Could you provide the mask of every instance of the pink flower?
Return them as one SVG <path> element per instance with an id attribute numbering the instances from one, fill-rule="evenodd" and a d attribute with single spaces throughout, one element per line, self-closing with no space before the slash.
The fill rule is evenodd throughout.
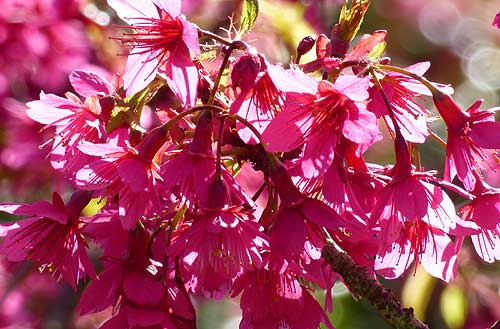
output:
<path id="1" fill-rule="evenodd" d="M 241 297 L 240 304 L 242 311 L 242 319 L 240 325 L 240 329 L 253 329 L 296 328 L 300 329 L 313 328 L 317 328 L 321 322 L 330 329 L 334 329 L 324 311 L 319 304 L 304 286 L 300 285 L 297 279 L 291 272 L 280 273 L 263 269 L 249 273 L 243 277 L 239 278 L 237 284 L 238 288 L 233 295 L 234 296 L 243 291 Z"/>
<path id="2" fill-rule="evenodd" d="M 326 240 L 323 227 L 336 233 L 345 222 L 336 212 L 321 201 L 304 196 L 294 185 L 284 166 L 280 164 L 275 164 L 270 177 L 279 194 L 281 201 L 280 207 L 274 216 L 269 230 L 271 251 L 270 256 L 270 268 L 282 271 L 292 264 L 309 263 L 321 259 L 321 250 Z"/>
<path id="3" fill-rule="evenodd" d="M 456 269 L 456 257 L 459 249 L 446 234 L 452 233 L 465 235 L 466 231 L 460 226 L 460 219 L 456 216 L 454 206 L 450 198 L 438 187 L 425 181 L 433 176 L 426 173 L 412 172 L 411 159 L 406 144 L 401 135 L 397 134 L 395 143 L 396 153 L 396 163 L 392 170 L 392 180 L 380 192 L 371 214 L 372 225 L 380 227 L 380 243 L 375 268 L 378 272 L 388 278 L 396 278 L 403 274 L 414 260 L 421 262 L 429 273 L 446 281 L 454 278 Z"/>
<path id="4" fill-rule="evenodd" d="M 230 112 L 238 114 L 246 119 L 261 133 L 263 132 L 269 123 L 282 108 L 284 96 L 282 92 L 278 90 L 274 80 L 279 79 L 285 79 L 286 75 L 284 70 L 278 66 L 270 65 L 261 54 L 257 54 L 250 50 L 248 53 L 240 57 L 233 67 L 231 73 L 232 88 L 239 91 L 238 95 L 231 106 Z M 252 132 L 245 126 L 238 122 L 238 133 L 244 142 L 252 141 L 253 143 L 257 142 Z"/>
<path id="5" fill-rule="evenodd" d="M 159 175 L 159 167 L 157 163 L 156 154 L 165 144 L 167 136 L 166 126 L 160 126 L 150 131 L 138 145 L 134 148 L 128 145 L 120 146 L 113 144 L 101 144 L 83 143 L 79 145 L 79 150 L 86 154 L 101 158 L 86 165 L 76 173 L 76 183 L 80 188 L 89 190 L 106 189 L 105 194 L 112 196 L 118 193 L 119 213 L 122 218 L 123 227 L 132 230 L 139 219 L 159 214 L 161 210 L 158 194 L 156 190 L 157 181 L 162 179 Z"/>
<path id="6" fill-rule="evenodd" d="M 29 216 L 29 218 L 19 221 L 4 229 L 5 238 L 2 243 L 1 250 L 7 254 L 9 260 L 14 261 L 30 260 L 41 263 L 41 269 L 48 269 L 53 275 L 66 281 L 76 290 L 76 284 L 87 275 L 95 279 L 95 273 L 85 249 L 87 245 L 86 240 L 82 232 L 85 223 L 80 217 L 80 213 L 90 200 L 91 196 L 88 192 L 79 191 L 74 193 L 70 201 L 65 206 L 59 194 L 54 192 L 52 203 L 45 201 L 38 201 L 32 204 L 0 204 L 0 210 L 16 215 Z"/>
<path id="7" fill-rule="evenodd" d="M 433 92 L 433 98 L 434 102 L 439 112 L 447 126 L 448 135 L 446 151 L 445 179 L 451 181 L 457 176 L 468 191 L 474 189 L 478 169 L 477 165 L 488 157 L 488 149 L 500 149 L 500 123 L 494 121 L 493 114 L 500 109 L 500 108 L 494 108 L 487 110 L 480 110 L 479 107 L 483 101 L 477 101 L 468 108 L 466 112 L 461 111 L 461 110 L 451 97 L 443 93 Z"/>
<path id="8" fill-rule="evenodd" d="M 72 172 L 79 163 L 88 159 L 81 155 L 77 147 L 82 141 L 97 142 L 103 141 L 107 135 L 105 125 L 113 107 L 113 105 L 96 96 L 87 97 L 83 103 L 75 94 L 67 93 L 65 98 L 60 97 L 52 94 L 45 94 L 42 92 L 39 100 L 28 102 L 26 113 L 31 119 L 45 125 L 44 129 L 55 127 L 55 136 L 49 141 L 52 141 L 52 149 L 50 153 L 50 159 L 53 167 L 68 172 Z"/>
<path id="9" fill-rule="evenodd" d="M 124 76 L 124 82 L 127 95 L 131 95 L 145 88 L 158 75 L 166 80 L 170 88 L 181 101 L 184 106 L 191 106 L 195 105 L 198 80 L 198 72 L 190 56 L 196 56 L 200 53 L 197 27 L 187 21 L 181 13 L 181 0 L 146 0 L 138 2 L 131 0 L 108 0 L 108 4 L 115 10 L 120 18 L 129 23 L 133 33 L 127 34 L 120 40 L 125 43 L 131 44 L 133 48 L 128 58 Z"/>
<path id="10" fill-rule="evenodd" d="M 480 227 L 478 234 L 471 235 L 472 242 L 477 253 L 486 262 L 492 263 L 496 260 L 500 260 L 500 190 L 489 187 L 477 178 L 476 187 L 473 192 L 475 198 L 471 202 L 460 209 L 462 213 L 462 218 L 467 221 L 471 221 Z"/>
<path id="11" fill-rule="evenodd" d="M 231 207 L 218 210 L 207 210 L 192 219 L 192 224 L 181 232 L 178 236 L 173 238 L 173 242 L 169 249 L 169 254 L 180 257 L 181 261 L 180 273 L 188 290 L 206 297 L 221 298 L 231 289 L 234 279 L 246 271 L 263 267 L 263 261 L 260 253 L 268 247 L 267 237 L 259 231 L 259 225 L 251 215 L 239 207 Z"/>
<path id="12" fill-rule="evenodd" d="M 106 249 L 102 258 L 105 263 L 105 270 L 85 290 L 82 296 L 78 307 L 81 314 L 85 314 L 98 312 L 112 305 L 114 309 L 114 316 L 103 324 L 100 328 L 116 329 L 129 328 L 155 328 L 159 326 L 163 328 L 191 328 L 195 319 L 193 307 L 186 291 L 172 280 L 173 276 L 166 271 L 167 275 L 164 279 L 161 264 L 149 259 L 148 241 L 153 238 L 145 230 L 135 230 L 125 235 L 125 239 L 118 241 L 122 248 L 122 253 L 120 257 L 108 253 Z M 121 231 L 120 227 L 113 227 L 114 220 L 108 220 L 93 225 L 92 231 L 96 233 L 96 237 L 103 237 L 115 234 L 117 230 Z"/>
<path id="13" fill-rule="evenodd" d="M 366 110 L 364 102 L 368 97 L 368 79 L 361 79 L 354 76 L 340 76 L 334 84 L 324 80 L 316 84 L 303 77 L 305 92 L 287 93 L 287 100 L 284 111 L 279 113 L 263 133 L 263 140 L 268 146 L 268 151 L 290 151 L 305 143 L 304 153 L 300 163 L 305 177 L 310 178 L 323 176 L 333 160 L 335 147 L 342 136 L 358 145 L 357 153 L 360 154 L 381 138 L 375 115 Z"/>
<path id="14" fill-rule="evenodd" d="M 390 72 L 385 75 L 380 81 L 384 92 L 391 104 L 392 111 L 404 138 L 408 141 L 416 143 L 423 143 L 429 134 L 427 127 L 427 118 L 430 112 L 413 99 L 421 95 L 431 95 L 428 89 L 418 82 L 402 74 Z M 370 91 L 370 102 L 368 105 L 368 109 L 379 117 L 384 117 L 384 121 L 393 132 L 394 130 L 392 122 L 388 115 L 386 106 L 380 92 L 375 86 Z M 430 66 L 430 62 L 421 62 L 405 68 L 408 71 L 422 76 L 427 71 Z"/>

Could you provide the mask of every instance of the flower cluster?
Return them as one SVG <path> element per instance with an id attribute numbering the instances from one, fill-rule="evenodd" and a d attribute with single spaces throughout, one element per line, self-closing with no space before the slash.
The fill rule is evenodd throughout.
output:
<path id="1" fill-rule="evenodd" d="M 331 307 L 330 294 L 324 309 L 314 297 L 315 288 L 330 290 L 342 275 L 323 260 L 321 250 L 326 243 L 333 243 L 371 273 L 392 279 L 399 277 L 419 263 L 432 275 L 448 282 L 457 275 L 457 257 L 464 239 L 470 237 L 480 257 L 489 262 L 500 259 L 500 191 L 484 183 L 479 165 L 500 148 L 500 124 L 494 121 L 495 109 L 481 109 L 479 101 L 463 112 L 452 98 L 452 88 L 422 78 L 430 64 L 426 62 L 403 68 L 390 65 L 390 59 L 381 57 L 387 32 L 377 30 L 350 47 L 361 18 L 345 12 L 329 37 L 306 38 L 298 48 L 298 57 L 315 48 L 317 58 L 304 64 L 299 59 L 288 67 L 269 63 L 261 52 L 241 40 L 223 39 L 199 28 L 182 15 L 181 0 L 107 0 L 118 16 L 130 25 L 119 41 L 130 47 L 123 80 L 110 81 L 98 72 L 75 70 L 69 76 L 74 92 L 67 92 L 64 97 L 42 92 L 38 99 L 27 103 L 26 115 L 51 134 L 45 142 L 52 167 L 75 189 L 67 203 L 54 191 L 52 202 L 38 201 L 31 204 L 1 203 L 0 211 L 27 217 L 2 227 L 1 251 L 11 261 L 30 260 L 75 288 L 88 277 L 91 281 L 82 294 L 78 308 L 82 315 L 113 308 L 112 316 L 99 328 L 196 328 L 196 316 L 189 294 L 219 299 L 240 296 L 242 315 L 240 328 L 316 328 L 321 323 L 333 329 L 326 313 Z M 447 129 L 444 177 L 422 168 L 418 146 L 437 136 L 427 125 L 433 113 L 420 99 L 431 98 Z M 395 164 L 385 167 L 367 162 L 365 154 L 382 140 L 385 132 L 394 145 Z M 218 71 L 209 70 L 198 37 L 214 38 L 223 60 Z M 88 254 L 92 244 L 101 247 L 102 270 L 97 274 Z M 447 193 L 469 200 L 458 216 L 453 201 Z M 146 126 L 143 119 L 146 106 L 153 108 L 154 120 Z M 365 6 L 353 12 L 363 16 Z M 94 199 L 100 207 L 88 205 Z"/>

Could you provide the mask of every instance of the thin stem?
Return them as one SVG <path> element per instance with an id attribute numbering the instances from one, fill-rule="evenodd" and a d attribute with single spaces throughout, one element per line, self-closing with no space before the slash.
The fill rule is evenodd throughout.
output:
<path id="1" fill-rule="evenodd" d="M 235 49 L 246 49 L 248 48 L 246 44 L 242 41 L 237 40 L 235 41 L 234 41 L 229 44 L 229 48 L 227 49 L 222 63 L 215 81 L 209 96 L 207 104 L 209 105 L 213 105 L 215 101 L 215 97 L 221 80 L 224 72 L 229 62 L 230 57 L 232 53 Z"/>
<path id="2" fill-rule="evenodd" d="M 220 36 L 216 34 L 209 31 L 204 30 L 199 27 L 197 27 L 198 32 L 200 37 L 202 36 L 206 36 L 227 46 L 229 46 L 231 45 L 231 41 L 227 40 Z"/>
<path id="3" fill-rule="evenodd" d="M 415 316 L 412 308 L 403 308 L 401 304 L 391 291 L 385 288 L 368 272 L 366 268 L 355 263 L 349 255 L 336 249 L 334 245 L 328 243 L 323 247 L 322 254 L 323 259 L 343 278 L 353 296 L 358 299 L 366 298 L 385 320 L 395 328 L 416 329 L 428 329 L 427 325 L 419 321 Z"/>
<path id="4" fill-rule="evenodd" d="M 216 166 L 215 179 L 220 181 L 221 177 L 221 159 L 222 145 L 222 141 L 224 130 L 224 121 L 225 117 L 223 115 L 220 119 L 218 137 L 217 143 L 216 160 Z"/>
<path id="5" fill-rule="evenodd" d="M 433 139 L 441 146 L 445 149 L 446 149 L 447 145 L 447 143 L 436 134 L 434 132 L 430 131 L 430 137 Z"/>
<path id="6" fill-rule="evenodd" d="M 242 117 L 236 114 L 232 114 L 231 113 L 230 118 L 240 121 L 242 123 L 251 130 L 253 134 L 257 137 L 260 143 L 262 144 L 262 137 L 260 133 L 249 121 Z M 262 145 L 263 147 L 265 146 L 263 145 Z"/>
<path id="7" fill-rule="evenodd" d="M 165 127 L 168 129 L 172 128 L 179 120 L 188 115 L 199 111 L 210 111 L 222 113 L 226 110 L 218 106 L 214 105 L 202 105 L 200 106 L 195 106 L 189 109 L 178 114 L 171 119 L 166 123 L 165 122 Z"/>
<path id="8" fill-rule="evenodd" d="M 373 68 L 371 66 L 368 70 L 370 73 L 374 82 L 382 97 L 385 105 L 387 109 L 392 122 L 393 122 L 394 127 L 396 134 L 396 136 L 401 134 L 400 130 L 393 112 L 391 106 L 390 102 L 387 97 L 379 80 Z"/>
<path id="9" fill-rule="evenodd" d="M 252 201 L 256 202 L 256 201 L 260 196 L 267 185 L 267 180 L 265 180 L 264 183 L 263 183 L 252 197 Z"/>

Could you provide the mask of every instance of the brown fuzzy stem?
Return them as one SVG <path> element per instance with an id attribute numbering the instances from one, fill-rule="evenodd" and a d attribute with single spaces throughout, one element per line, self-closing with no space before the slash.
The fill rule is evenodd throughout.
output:
<path id="1" fill-rule="evenodd" d="M 343 277 L 345 283 L 347 284 L 355 298 L 359 299 L 366 298 L 387 322 L 395 328 L 402 329 L 428 329 L 427 325 L 419 321 L 415 316 L 412 308 L 403 308 L 400 302 L 390 290 L 382 287 L 380 283 L 372 277 L 365 268 L 355 263 L 350 256 L 343 252 L 338 251 L 332 244 L 326 244 L 322 251 L 322 256 L 332 267 L 335 271 Z"/>

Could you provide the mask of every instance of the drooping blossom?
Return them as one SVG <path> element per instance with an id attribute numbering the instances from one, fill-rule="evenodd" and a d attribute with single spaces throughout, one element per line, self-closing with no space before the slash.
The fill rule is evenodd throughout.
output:
<path id="1" fill-rule="evenodd" d="M 427 126 L 427 119 L 430 112 L 419 103 L 415 99 L 422 95 L 431 96 L 430 91 L 423 85 L 417 81 L 403 74 L 388 71 L 380 81 L 384 93 L 391 105 L 392 111 L 404 138 L 408 141 L 416 143 L 423 143 L 429 134 Z M 377 117 L 384 117 L 384 121 L 393 132 L 394 128 L 388 114 L 386 106 L 380 92 L 376 87 L 372 87 L 370 91 L 370 100 L 367 109 L 375 113 Z M 421 77 L 430 67 L 430 62 L 421 62 L 411 65 L 404 69 Z M 437 86 L 444 92 L 451 93 L 453 89 L 440 85 Z"/>
<path id="2" fill-rule="evenodd" d="M 208 207 L 185 219 L 191 221 L 190 225 L 173 237 L 173 241 L 168 253 L 173 257 L 179 256 L 181 260 L 180 273 L 188 290 L 206 297 L 221 298 L 231 289 L 234 280 L 246 271 L 263 268 L 264 265 L 261 254 L 268 249 L 269 244 L 267 236 L 259 230 L 260 226 L 250 212 L 237 205 L 232 205 L 230 199 L 226 196 L 230 194 L 225 182 L 216 179 L 210 186 L 211 199 Z"/>
<path id="3" fill-rule="evenodd" d="M 381 138 L 375 115 L 367 110 L 364 102 L 368 97 L 368 79 L 351 76 L 340 76 L 334 84 L 324 80 L 317 83 L 304 78 L 295 83 L 305 82 L 302 87 L 307 91 L 286 93 L 287 100 L 284 111 L 280 112 L 267 127 L 262 136 L 270 151 L 290 151 L 305 143 L 301 164 L 304 176 L 308 178 L 321 177 L 331 164 L 334 156 L 334 149 L 342 136 L 358 145 L 357 153 L 361 154 L 370 146 Z"/>
<path id="4" fill-rule="evenodd" d="M 289 272 L 282 273 L 263 269 L 248 273 L 237 280 L 234 296 L 242 292 L 240 304 L 242 311 L 242 318 L 239 329 L 248 329 L 301 328 L 317 328 L 321 322 L 328 328 L 333 328 L 324 311 L 305 286 L 301 285 L 293 273 Z"/>
<path id="5" fill-rule="evenodd" d="M 125 34 L 121 40 L 133 47 L 127 61 L 124 77 L 124 84 L 128 95 L 133 95 L 144 88 L 155 79 L 157 74 L 166 80 L 168 85 L 184 106 L 193 106 L 196 102 L 198 78 L 197 69 L 192 61 L 192 57 L 200 54 L 197 28 L 191 23 L 187 21 L 181 13 L 181 0 L 147 0 L 138 2 L 130 0 L 108 0 L 108 4 L 115 10 L 120 18 L 129 24 L 133 32 Z"/>
<path id="6" fill-rule="evenodd" d="M 82 230 L 86 224 L 81 217 L 81 212 L 91 199 L 91 193 L 84 191 L 76 191 L 66 205 L 58 194 L 54 192 L 52 202 L 44 201 L 38 201 L 32 204 L 0 204 L 0 210 L 11 214 L 29 217 L 4 228 L 2 233 L 5 237 L 1 245 L 1 251 L 6 254 L 9 260 L 14 261 L 30 260 L 38 263 L 41 269 L 46 269 L 58 278 L 62 278 L 75 289 L 77 284 L 87 276 L 95 278 L 95 272 L 86 251 L 87 243 Z"/>
<path id="7" fill-rule="evenodd" d="M 470 106 L 465 112 L 461 110 L 449 95 L 437 91 L 433 93 L 433 99 L 436 106 L 447 127 L 448 136 L 447 141 L 445 171 L 444 176 L 446 180 L 452 181 L 456 175 L 467 190 L 472 190 L 475 186 L 479 163 L 493 155 L 493 152 L 488 150 L 500 149 L 500 123 L 494 121 L 494 113 L 500 109 L 500 107 L 487 110 L 478 109 L 483 101 L 477 101 Z"/>
<path id="8" fill-rule="evenodd" d="M 192 328 L 195 320 L 194 309 L 184 288 L 175 283 L 172 277 L 160 263 L 151 259 L 148 250 L 149 240 L 154 238 L 141 228 L 124 234 L 120 234 L 118 240 L 113 237 L 116 233 L 125 232 L 112 216 L 90 225 L 89 233 L 93 235 L 97 242 L 105 247 L 102 258 L 104 262 L 104 270 L 83 292 L 78 309 L 82 315 L 101 311 L 110 306 L 114 308 L 113 316 L 99 327 L 104 329 L 141 328 Z M 161 276 L 164 270 L 167 275 L 165 277 Z M 118 255 L 115 250 L 121 250 Z"/>
<path id="9" fill-rule="evenodd" d="M 416 172 L 412 168 L 410 155 L 401 133 L 397 131 L 395 144 L 396 152 L 396 163 L 391 171 L 392 179 L 379 193 L 370 218 L 373 225 L 380 228 L 379 238 L 380 242 L 374 269 L 380 274 L 388 278 L 396 278 L 402 275 L 409 267 L 413 261 L 420 262 L 430 274 L 445 281 L 453 279 L 456 274 L 456 260 L 460 244 L 454 243 L 448 235 L 452 232 L 465 235 L 459 224 L 459 219 L 456 215 L 454 206 L 451 200 L 440 187 L 425 181 L 432 176 L 426 173 Z"/>
<path id="10" fill-rule="evenodd" d="M 478 234 L 472 234 L 471 237 L 474 247 L 478 255 L 486 262 L 492 263 L 496 260 L 500 260 L 500 190 L 489 186 L 476 177 L 476 184 L 475 188 L 472 192 L 475 197 L 471 202 L 461 208 L 462 218 L 467 221 L 471 221 L 479 226 L 479 230 Z"/>
<path id="11" fill-rule="evenodd" d="M 82 167 L 76 174 L 76 185 L 83 189 L 94 190 L 103 190 L 103 195 L 112 197 L 118 194 L 118 208 L 122 221 L 123 227 L 127 229 L 133 229 L 140 218 L 158 215 L 161 211 L 160 200 L 156 189 L 157 181 L 162 179 L 159 175 L 159 169 L 156 156 L 157 152 L 165 145 L 168 131 L 164 125 L 150 131 L 135 148 L 127 144 L 120 144 L 118 139 L 113 143 L 103 144 L 83 143 L 79 145 L 79 150 L 86 154 L 99 158 Z"/>
<path id="12" fill-rule="evenodd" d="M 345 222 L 335 211 L 320 201 L 303 195 L 294 185 L 285 167 L 281 164 L 275 163 L 271 173 L 271 180 L 279 194 L 281 203 L 279 208 L 272 218 L 272 223 L 269 228 L 270 244 L 270 268 L 282 271 L 292 264 L 308 263 L 319 260 L 321 256 L 321 250 L 326 241 L 325 235 L 322 228 L 326 228 L 335 233 Z"/>
<path id="13" fill-rule="evenodd" d="M 269 123 L 282 108 L 284 96 L 282 92 L 278 90 L 274 80 L 279 79 L 286 79 L 286 75 L 284 70 L 277 66 L 269 64 L 261 54 L 257 53 L 251 49 L 248 53 L 240 57 L 233 67 L 231 73 L 232 88 L 238 91 L 237 95 L 231 106 L 230 113 L 236 113 L 244 118 L 249 122 L 261 133 L 263 132 Z M 248 142 L 257 142 L 251 130 L 238 121 L 237 124 L 239 134 L 243 141 Z"/>

